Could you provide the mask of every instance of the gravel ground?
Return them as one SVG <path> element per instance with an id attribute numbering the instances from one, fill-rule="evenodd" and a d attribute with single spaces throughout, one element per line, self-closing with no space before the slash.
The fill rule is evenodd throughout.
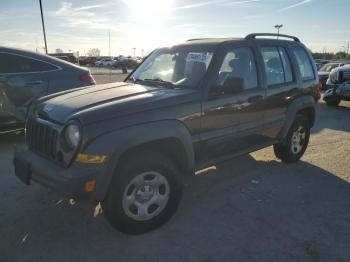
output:
<path id="1" fill-rule="evenodd" d="M 126 236 L 112 229 L 102 215 L 94 216 L 92 207 L 77 203 L 72 205 L 66 200 L 39 185 L 25 186 L 14 175 L 11 161 L 14 143 L 22 143 L 22 137 L 13 135 L 0 137 L 1 198 L 0 221 L 0 261 L 175 261 L 299 261 L 350 261 L 350 103 L 343 103 L 338 108 L 330 108 L 321 102 L 318 106 L 318 118 L 311 137 L 310 144 L 302 160 L 294 164 L 283 164 L 274 157 L 271 147 L 218 165 L 216 169 L 187 179 L 183 200 L 177 213 L 171 221 L 156 231 L 138 236 Z"/>

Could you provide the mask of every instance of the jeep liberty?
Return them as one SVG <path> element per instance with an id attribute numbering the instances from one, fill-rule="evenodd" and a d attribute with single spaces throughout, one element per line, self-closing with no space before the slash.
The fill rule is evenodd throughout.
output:
<path id="1" fill-rule="evenodd" d="M 169 220 L 176 210 L 182 195 L 182 177 L 235 156 L 272 146 L 277 158 L 284 162 L 295 162 L 301 158 L 307 147 L 311 128 L 315 121 L 315 96 L 318 84 L 317 70 L 310 53 L 297 37 L 264 33 L 248 35 L 244 38 L 202 39 L 192 39 L 182 44 L 156 49 L 122 82 L 65 91 L 38 99 L 30 108 L 26 124 L 26 146 L 16 148 L 14 160 L 16 176 L 28 185 L 33 181 L 50 188 L 69 198 L 85 200 L 95 204 L 101 203 L 104 214 L 113 227 L 125 233 L 138 234 L 152 230 Z"/>

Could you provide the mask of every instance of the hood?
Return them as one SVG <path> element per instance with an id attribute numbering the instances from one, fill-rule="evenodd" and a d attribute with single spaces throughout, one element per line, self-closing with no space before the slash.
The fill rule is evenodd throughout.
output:
<path id="1" fill-rule="evenodd" d="M 179 99 L 168 99 L 177 96 L 183 96 L 190 93 L 194 93 L 196 91 L 181 89 L 168 89 L 160 87 L 153 87 L 129 83 L 122 82 L 118 83 L 114 83 L 101 85 L 97 85 L 92 87 L 75 89 L 56 95 L 51 96 L 46 100 L 44 99 L 36 108 L 36 113 L 41 117 L 62 124 L 73 118 L 79 119 L 84 124 L 99 121 L 104 119 L 136 112 L 134 111 L 148 110 L 156 107 L 169 106 L 169 103 L 179 103 Z"/>
<path id="2" fill-rule="evenodd" d="M 331 72 L 319 71 L 318 73 L 319 77 L 328 77 L 330 73 Z"/>
<path id="3" fill-rule="evenodd" d="M 339 67 L 333 69 L 332 71 L 338 72 L 345 71 L 350 71 L 350 64 L 346 64 L 346 65 Z"/>

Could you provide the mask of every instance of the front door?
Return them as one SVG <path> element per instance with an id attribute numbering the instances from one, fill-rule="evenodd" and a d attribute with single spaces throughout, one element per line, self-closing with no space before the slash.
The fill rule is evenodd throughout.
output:
<path id="1" fill-rule="evenodd" d="M 253 46 L 247 46 L 241 47 L 234 44 L 225 48 L 219 61 L 213 82 L 210 86 L 208 98 L 203 103 L 203 112 L 201 120 L 202 159 L 210 159 L 236 153 L 264 143 L 264 137 L 262 136 L 264 123 L 264 102 L 266 90 L 263 88 L 262 81 L 259 77 L 260 73 L 257 68 L 256 52 Z M 223 87 L 231 80 L 228 79 L 237 79 L 243 82 L 243 87 L 239 90 L 232 92 L 226 92 Z"/>

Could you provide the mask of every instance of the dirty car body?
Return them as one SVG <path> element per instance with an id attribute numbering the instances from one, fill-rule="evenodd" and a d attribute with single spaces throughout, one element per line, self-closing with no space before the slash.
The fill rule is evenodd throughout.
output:
<path id="1" fill-rule="evenodd" d="M 125 169 L 125 165 L 137 163 L 141 152 L 157 152 L 171 160 L 181 174 L 192 174 L 197 170 L 244 153 L 251 152 L 270 145 L 285 143 L 296 116 L 304 116 L 312 127 L 315 119 L 315 105 L 314 92 L 318 83 L 316 68 L 309 53 L 299 41 L 294 41 L 267 39 L 256 39 L 254 34 L 242 39 L 208 39 L 190 40 L 183 44 L 154 50 L 129 76 L 124 82 L 96 86 L 92 88 L 67 91 L 42 98 L 32 105 L 26 127 L 27 147 L 16 149 L 14 162 L 17 176 L 27 184 L 34 181 L 49 187 L 70 198 L 84 199 L 94 203 L 103 202 L 110 196 L 116 176 Z M 310 65 L 309 76 L 303 78 L 298 65 L 300 52 Z M 278 59 L 282 54 L 288 61 L 289 67 L 284 70 L 280 68 L 284 62 Z M 144 222 L 136 223 L 137 218 L 134 222 L 136 232 L 147 231 L 142 226 Z M 285 70 L 289 71 L 289 75 L 283 75 Z M 121 230 L 129 230 L 122 227 L 116 226 Z M 246 71 L 240 69 L 245 66 Z"/>

